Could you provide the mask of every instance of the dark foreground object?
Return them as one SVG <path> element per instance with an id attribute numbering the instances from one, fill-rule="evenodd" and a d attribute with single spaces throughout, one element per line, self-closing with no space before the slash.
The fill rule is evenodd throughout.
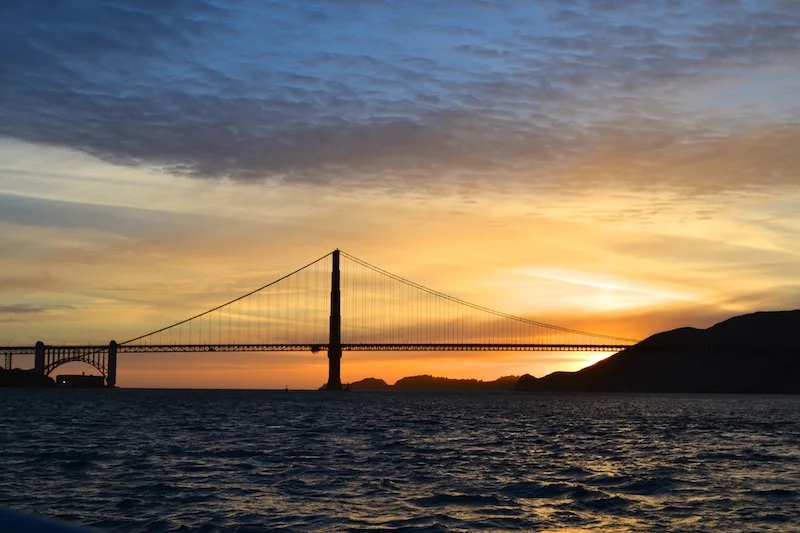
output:
<path id="1" fill-rule="evenodd" d="M 763 312 L 731 318 L 708 329 L 683 328 L 655 335 L 594 365 L 576 372 L 557 372 L 540 379 L 525 374 L 518 382 L 514 390 L 531 391 L 655 392 L 712 393 L 800 393 L 800 310 L 780 312 Z"/>
<path id="2" fill-rule="evenodd" d="M 7 533 L 87 533 L 88 530 L 31 515 L 26 515 L 8 510 L 0 509 L 0 531 Z"/>

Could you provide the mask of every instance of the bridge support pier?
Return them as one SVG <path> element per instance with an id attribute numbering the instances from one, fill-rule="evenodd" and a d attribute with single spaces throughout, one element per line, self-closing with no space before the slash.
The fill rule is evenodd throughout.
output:
<path id="1" fill-rule="evenodd" d="M 45 344 L 41 341 L 37 341 L 35 347 L 35 351 L 34 355 L 35 363 L 34 367 L 36 375 L 44 378 L 45 358 Z"/>
<path id="2" fill-rule="evenodd" d="M 329 377 L 325 389 L 329 391 L 341 391 L 342 389 L 340 370 L 341 364 L 341 347 L 337 350 L 331 350 L 330 347 L 328 352 L 329 366 Z"/>
<path id="3" fill-rule="evenodd" d="M 11 352 L 7 352 L 3 355 L 5 355 L 4 368 L 8 371 L 12 370 L 13 364 L 13 355 Z"/>
<path id="4" fill-rule="evenodd" d="M 112 340 L 109 345 L 107 357 L 107 374 L 106 379 L 108 387 L 113 388 L 116 386 L 117 357 L 117 342 Z"/>
<path id="5" fill-rule="evenodd" d="M 340 281 L 340 252 L 337 248 L 332 254 L 331 312 L 330 316 L 329 331 L 328 357 L 329 361 L 329 377 L 325 389 L 329 391 L 342 391 L 340 368 L 340 363 L 342 354 L 341 337 L 341 304 Z"/>

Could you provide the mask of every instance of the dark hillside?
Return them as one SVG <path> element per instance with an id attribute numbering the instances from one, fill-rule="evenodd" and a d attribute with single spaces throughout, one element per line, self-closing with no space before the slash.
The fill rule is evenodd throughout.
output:
<path id="1" fill-rule="evenodd" d="M 515 390 L 552 391 L 688 392 L 741 393 L 800 393 L 800 311 L 763 312 L 731 318 L 708 329 L 682 328 L 654 335 L 636 345 L 577 372 L 557 372 L 536 380 L 520 380 Z"/>

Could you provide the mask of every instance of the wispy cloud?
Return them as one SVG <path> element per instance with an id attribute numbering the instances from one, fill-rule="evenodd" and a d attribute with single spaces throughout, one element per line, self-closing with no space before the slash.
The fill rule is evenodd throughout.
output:
<path id="1" fill-rule="evenodd" d="M 10 305 L 0 305 L 0 315 L 38 315 L 54 311 L 67 310 L 72 308 L 70 306 L 60 305 L 41 305 L 19 304 L 12 304 Z"/>

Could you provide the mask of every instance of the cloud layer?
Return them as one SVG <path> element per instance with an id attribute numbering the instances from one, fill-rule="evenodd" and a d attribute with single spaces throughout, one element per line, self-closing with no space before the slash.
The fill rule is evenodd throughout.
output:
<path id="1" fill-rule="evenodd" d="M 723 187 L 768 186 L 797 183 L 800 107 L 792 97 L 800 87 L 800 4 L 794 1 L 618 2 L 597 1 L 410 3 L 339 1 L 268 2 L 220 0 L 130 2 L 70 0 L 31 3 L 8 0 L 0 8 L 0 136 L 80 150 L 114 163 L 162 167 L 173 174 L 293 183 L 388 187 L 399 185 L 423 189 L 446 184 L 485 186 L 501 178 L 504 185 L 563 187 L 567 185 L 674 186 L 706 192 Z"/>

